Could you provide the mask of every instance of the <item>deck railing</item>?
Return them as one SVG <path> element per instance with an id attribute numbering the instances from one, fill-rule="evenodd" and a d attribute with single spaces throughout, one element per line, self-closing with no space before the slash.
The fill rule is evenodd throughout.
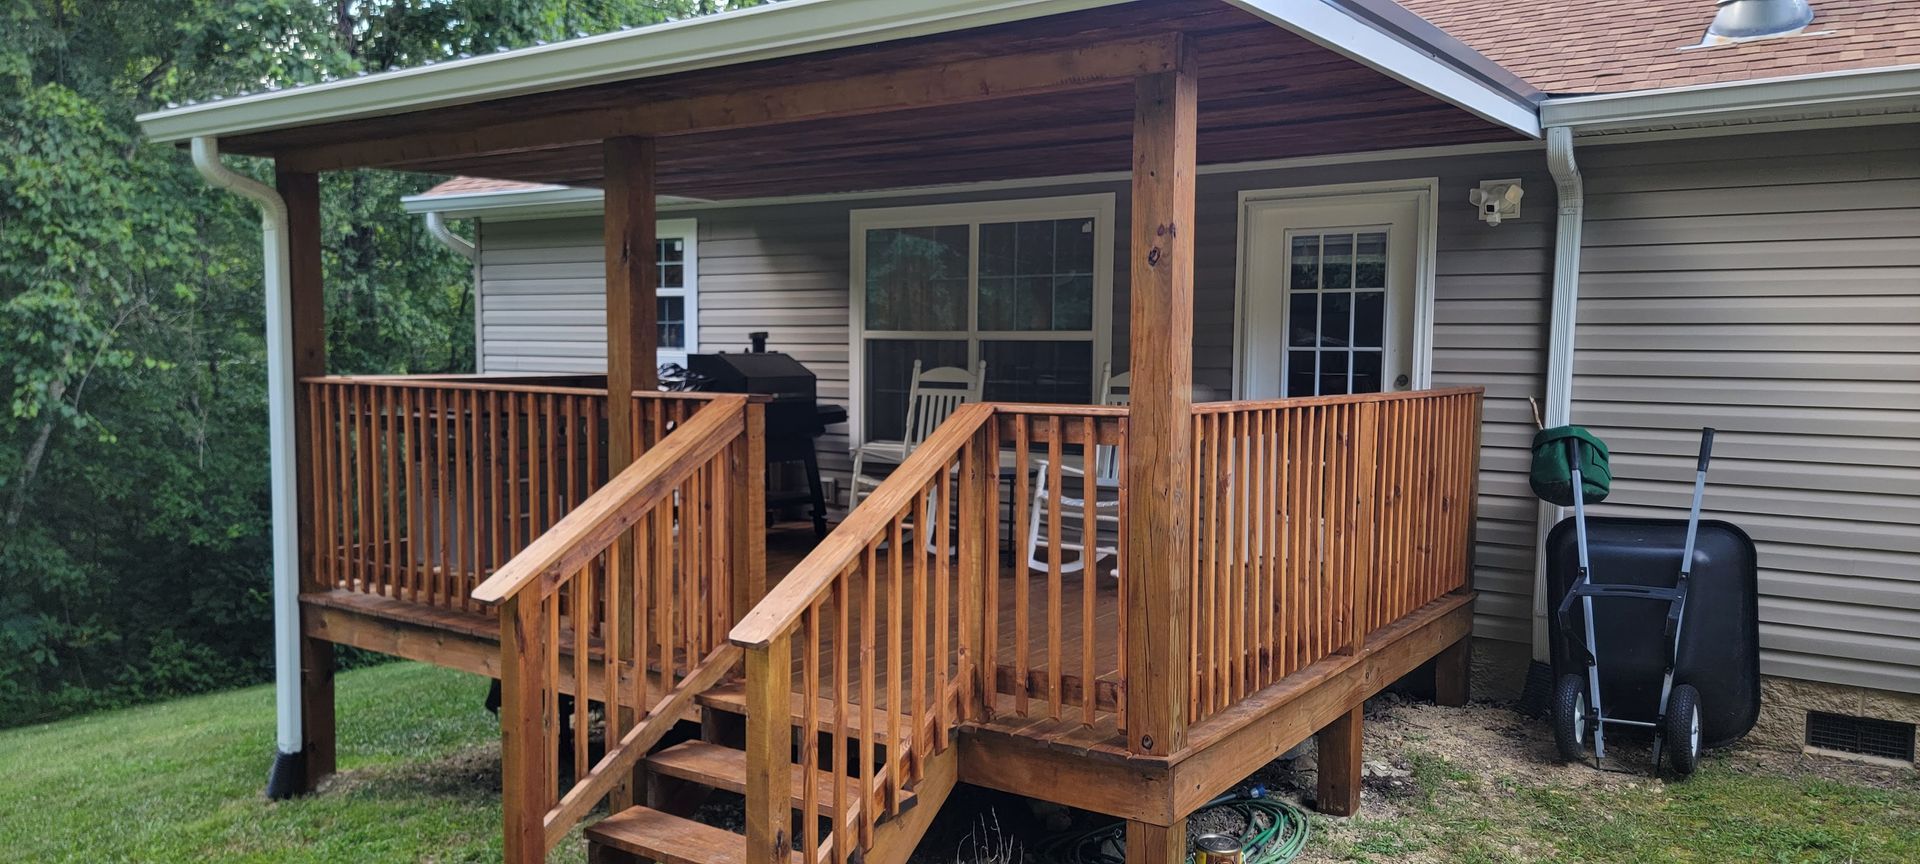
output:
<path id="1" fill-rule="evenodd" d="M 311 571 L 321 590 L 347 590 L 444 609 L 480 612 L 468 592 L 607 482 L 606 389 L 543 385 L 536 379 L 445 378 L 368 376 L 308 378 L 301 382 L 309 412 L 313 503 Z M 637 453 L 650 449 L 710 397 L 699 394 L 635 393 L 630 434 Z"/>
<path id="2" fill-rule="evenodd" d="M 539 861 L 601 801 L 610 799 L 615 812 L 634 803 L 633 771 L 643 757 L 693 705 L 693 697 L 717 683 L 739 661 L 739 650 L 725 641 L 737 611 L 750 607 L 764 588 L 764 445 L 760 406 L 741 396 L 716 396 L 663 435 L 632 464 L 601 486 L 473 591 L 473 600 L 498 610 L 501 632 L 503 818 L 506 826 L 506 860 L 515 864 Z M 591 761 L 588 741 L 597 703 L 605 754 Z M 565 728 L 571 728 L 571 748 L 561 757 Z"/>
<path id="3" fill-rule="evenodd" d="M 1273 401 L 1208 403 L 1195 406 L 1192 511 L 1194 537 L 1188 625 L 1192 640 L 1188 717 L 1195 724 L 1253 693 L 1324 658 L 1357 650 L 1371 632 L 1450 592 L 1466 588 L 1475 503 L 1482 394 L 1478 387 Z"/>

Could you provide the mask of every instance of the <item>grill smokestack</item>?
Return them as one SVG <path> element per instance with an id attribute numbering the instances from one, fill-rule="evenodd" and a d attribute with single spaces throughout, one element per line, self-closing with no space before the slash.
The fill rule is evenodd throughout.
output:
<path id="1" fill-rule="evenodd" d="M 1706 36 L 1709 43 L 1733 41 L 1788 34 L 1799 30 L 1811 23 L 1814 13 L 1807 0 L 1717 0 L 1717 12 Z"/>

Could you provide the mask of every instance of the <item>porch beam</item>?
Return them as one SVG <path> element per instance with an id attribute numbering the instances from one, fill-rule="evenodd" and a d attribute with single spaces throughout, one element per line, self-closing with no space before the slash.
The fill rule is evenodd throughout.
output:
<path id="1" fill-rule="evenodd" d="M 288 282 L 292 374 L 294 382 L 326 374 L 324 276 L 321 242 L 322 228 L 319 178 L 314 174 L 276 168 L 276 188 L 286 205 L 289 261 Z M 300 672 L 302 744 L 301 793 L 313 791 L 336 768 L 334 674 L 333 644 L 303 634 L 300 639 Z M 296 479 L 299 591 L 304 594 L 330 589 L 317 569 L 313 460 L 313 419 L 309 405 L 297 385 L 292 395 L 295 431 L 294 468 Z"/>
<path id="2" fill-rule="evenodd" d="M 1127 83 L 1139 76 L 1165 73 L 1175 66 L 1179 34 L 1165 33 L 1063 49 L 986 57 L 842 78 L 787 84 L 570 111 L 493 124 L 476 129 L 380 134 L 381 121 L 367 121 L 359 141 L 293 149 L 276 154 L 281 163 L 307 172 L 364 167 L 396 167 L 412 163 L 534 150 L 633 136 L 653 137 L 716 131 L 952 105 L 1019 96 L 1072 91 Z"/>
<path id="3" fill-rule="evenodd" d="M 1192 55 L 1176 46 L 1173 68 L 1137 78 L 1133 143 L 1131 265 L 1131 367 L 1133 386 L 1128 435 L 1127 480 L 1133 491 L 1128 512 L 1127 579 L 1139 588 L 1127 593 L 1127 734 L 1132 751 L 1153 755 L 1171 754 L 1185 746 L 1188 691 L 1187 583 L 1192 542 L 1189 512 L 1191 485 L 1194 224 L 1197 133 L 1197 79 Z"/>

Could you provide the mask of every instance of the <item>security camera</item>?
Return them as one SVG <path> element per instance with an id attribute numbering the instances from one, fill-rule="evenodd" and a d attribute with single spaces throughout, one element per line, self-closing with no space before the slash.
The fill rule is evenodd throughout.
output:
<path id="1" fill-rule="evenodd" d="M 1504 219 L 1518 217 L 1519 207 L 1524 191 L 1519 180 L 1498 181 L 1483 181 L 1479 187 L 1470 191 L 1469 202 L 1479 210 L 1479 218 L 1491 226 L 1498 226 Z"/>

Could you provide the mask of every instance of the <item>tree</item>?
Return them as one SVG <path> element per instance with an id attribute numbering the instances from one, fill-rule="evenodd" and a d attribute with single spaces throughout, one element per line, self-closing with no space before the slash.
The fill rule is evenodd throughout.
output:
<path id="1" fill-rule="evenodd" d="M 11 384 L 0 424 L 0 726 L 81 710 L 263 679 L 269 666 L 264 357 L 257 216 L 245 202 L 205 187 L 180 153 L 139 139 L 133 117 L 171 101 L 342 77 L 709 12 L 734 4 L 621 0 L 11 0 L 0 12 L 0 214 L 0 373 Z M 397 203 L 439 179 L 377 171 L 327 175 L 323 184 L 330 367 L 337 372 L 450 372 L 472 368 L 471 279 L 466 262 L 439 246 Z M 271 168 L 255 159 L 235 163 L 265 179 Z"/>

